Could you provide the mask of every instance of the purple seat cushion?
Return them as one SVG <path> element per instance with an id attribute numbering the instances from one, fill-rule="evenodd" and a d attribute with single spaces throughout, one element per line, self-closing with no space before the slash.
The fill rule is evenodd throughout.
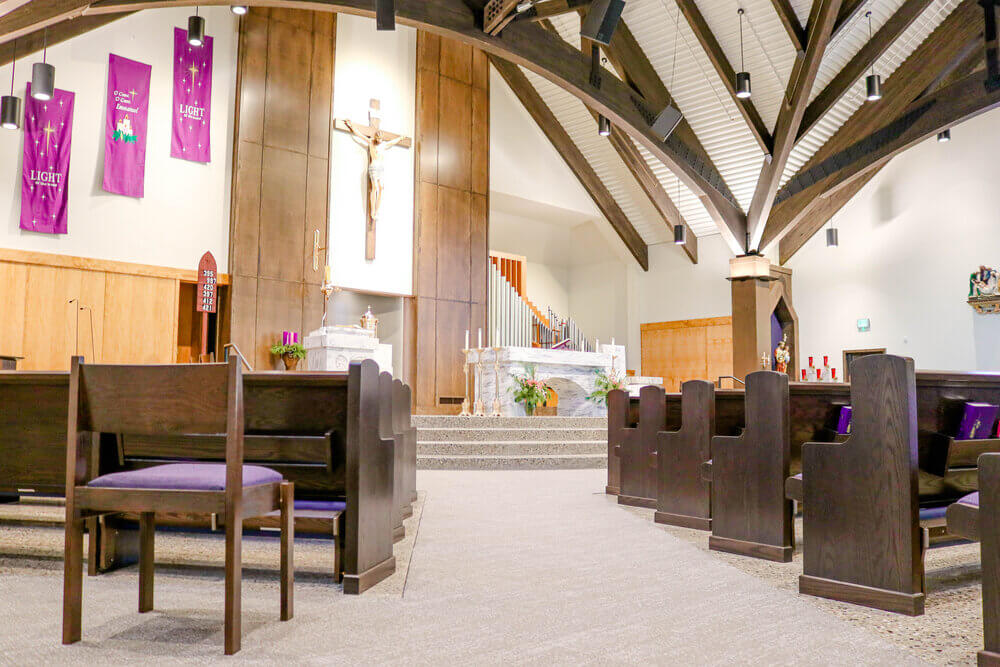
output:
<path id="1" fill-rule="evenodd" d="M 941 507 L 919 508 L 919 520 L 923 521 L 932 519 L 941 518 L 946 516 L 947 506 L 939 506 Z"/>
<path id="2" fill-rule="evenodd" d="M 88 487 L 178 490 L 224 491 L 226 486 L 226 465 L 221 463 L 175 463 L 134 470 L 112 473 L 101 476 L 88 483 Z M 254 465 L 243 465 L 243 486 L 250 486 L 283 481 L 282 475 L 268 468 Z"/>
<path id="3" fill-rule="evenodd" d="M 293 507 L 297 510 L 332 511 L 337 511 L 341 512 L 346 511 L 346 501 L 315 500 L 296 500 Z"/>
<path id="4" fill-rule="evenodd" d="M 801 473 L 799 473 L 795 475 L 792 477 L 795 479 L 802 480 L 803 478 L 803 474 Z"/>
<path id="5" fill-rule="evenodd" d="M 957 502 L 963 504 L 973 506 L 978 508 L 980 504 L 979 499 L 979 491 L 967 495 L 958 500 Z"/>

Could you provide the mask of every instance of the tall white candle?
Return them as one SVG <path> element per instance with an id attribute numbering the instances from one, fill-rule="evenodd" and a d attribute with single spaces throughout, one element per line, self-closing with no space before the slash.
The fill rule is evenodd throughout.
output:
<path id="1" fill-rule="evenodd" d="M 615 339 L 613 336 L 611 340 L 611 345 L 614 346 L 615 344 Z"/>
<path id="2" fill-rule="evenodd" d="M 494 345 L 497 347 L 501 346 L 500 345 L 500 332 L 499 328 L 495 328 L 495 336 Z"/>
<path id="3" fill-rule="evenodd" d="M 464 349 L 469 349 L 469 334 L 470 334 L 469 330 L 465 330 L 465 342 Z"/>
<path id="4" fill-rule="evenodd" d="M 477 348 L 482 348 L 482 328 L 478 328 Z"/>
<path id="5" fill-rule="evenodd" d="M 595 346 L 595 350 L 598 352 L 600 352 L 600 340 L 598 339 L 596 339 Z"/>

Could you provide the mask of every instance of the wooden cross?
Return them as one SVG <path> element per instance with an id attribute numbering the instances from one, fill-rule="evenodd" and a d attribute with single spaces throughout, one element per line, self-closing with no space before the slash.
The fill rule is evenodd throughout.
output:
<path id="1" fill-rule="evenodd" d="M 412 138 L 382 130 L 380 126 L 381 116 L 379 99 L 370 99 L 369 124 L 364 126 L 345 119 L 335 119 L 334 129 L 351 133 L 358 144 L 366 148 L 368 154 L 367 185 L 368 193 L 365 253 L 366 260 L 375 260 L 375 230 L 380 208 L 384 186 L 384 165 L 383 156 L 385 150 L 397 145 L 408 149 L 412 144 Z"/>

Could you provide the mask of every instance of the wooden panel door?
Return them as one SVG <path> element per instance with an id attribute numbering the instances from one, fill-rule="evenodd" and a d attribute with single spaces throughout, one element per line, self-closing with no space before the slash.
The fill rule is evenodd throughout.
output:
<path id="1" fill-rule="evenodd" d="M 177 353 L 176 341 L 179 304 L 179 281 L 163 278 L 108 273 L 106 279 L 103 325 L 103 342 L 100 362 L 105 363 L 162 364 L 175 362 Z M 102 339 L 99 331 L 96 338 Z M 95 315 L 95 326 L 99 323 Z M 165 319 L 164 312 L 169 314 Z"/>
<path id="2" fill-rule="evenodd" d="M 0 311 L 3 315 L 0 319 L 0 354 L 18 356 L 23 356 L 23 345 L 27 288 L 27 266 L 23 264 L 7 263 L 0 263 Z"/>

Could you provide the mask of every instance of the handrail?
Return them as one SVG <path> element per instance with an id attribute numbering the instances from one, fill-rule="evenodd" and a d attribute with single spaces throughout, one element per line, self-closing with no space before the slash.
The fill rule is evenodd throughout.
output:
<path id="1" fill-rule="evenodd" d="M 249 364 L 247 360 L 238 347 L 235 343 L 228 343 L 224 345 L 225 355 L 225 360 L 228 361 L 230 348 L 234 350 L 241 361 L 248 371 L 253 371 L 253 367 Z"/>
<path id="2" fill-rule="evenodd" d="M 745 386 L 745 381 L 731 375 L 718 376 L 717 384 L 721 389 L 721 381 L 724 379 L 731 379 Z"/>

